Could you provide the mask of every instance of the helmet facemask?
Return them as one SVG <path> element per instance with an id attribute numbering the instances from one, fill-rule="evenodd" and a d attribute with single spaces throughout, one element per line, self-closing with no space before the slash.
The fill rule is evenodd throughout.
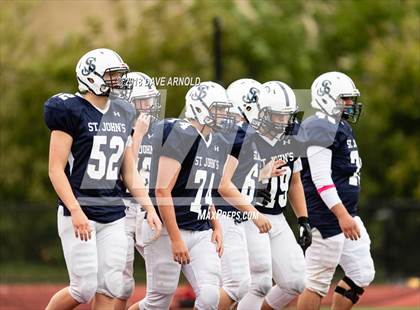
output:
<path id="1" fill-rule="evenodd" d="M 342 108 L 342 117 L 346 120 L 351 123 L 356 123 L 359 119 L 362 109 L 362 103 L 358 102 L 357 103 L 358 97 L 359 96 L 352 96 L 342 95 L 344 96 L 340 96 L 338 100 L 341 103 L 339 103 Z M 349 99 L 353 102 L 352 103 L 351 105 L 347 105 L 344 101 Z"/>
<path id="2" fill-rule="evenodd" d="M 141 96 L 133 97 L 131 98 L 131 102 L 134 106 L 136 110 L 136 115 L 137 119 L 140 114 L 145 114 L 150 116 L 150 123 L 154 122 L 158 120 L 160 116 L 161 108 L 160 93 L 155 94 L 157 95 L 147 96 Z"/>
<path id="3" fill-rule="evenodd" d="M 298 121 L 297 119 L 298 111 L 288 112 L 286 113 L 278 111 L 275 111 L 268 107 L 264 107 L 259 114 L 259 118 L 260 122 L 259 131 L 260 133 L 269 137 L 273 139 L 275 138 L 279 139 L 285 135 L 289 135 L 293 133 L 294 127 Z"/>
<path id="4" fill-rule="evenodd" d="M 235 123 L 235 116 L 229 111 L 232 107 L 232 104 L 229 102 L 213 102 L 210 107 L 209 111 L 209 115 L 204 120 L 205 124 L 213 129 L 213 130 L 221 132 L 226 132 L 231 131 Z"/>
<path id="5" fill-rule="evenodd" d="M 132 82 L 127 78 L 128 68 L 116 67 L 118 68 L 110 68 L 106 69 L 102 78 L 105 84 L 101 88 L 103 87 L 104 95 L 111 95 L 127 100 L 129 99 L 133 86 Z M 107 93 L 105 88 L 109 88 Z"/>

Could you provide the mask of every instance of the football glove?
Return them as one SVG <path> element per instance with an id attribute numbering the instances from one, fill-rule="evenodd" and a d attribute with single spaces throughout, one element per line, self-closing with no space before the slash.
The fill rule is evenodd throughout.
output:
<path id="1" fill-rule="evenodd" d="M 311 228 L 308 222 L 308 218 L 303 216 L 298 218 L 299 232 L 298 244 L 300 245 L 304 253 L 305 253 L 306 249 L 311 245 L 312 241 L 312 235 Z"/>

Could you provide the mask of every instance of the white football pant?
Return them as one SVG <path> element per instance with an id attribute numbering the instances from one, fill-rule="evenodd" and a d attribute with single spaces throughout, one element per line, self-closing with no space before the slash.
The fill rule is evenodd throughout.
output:
<path id="1" fill-rule="evenodd" d="M 163 226 L 161 237 L 153 241 L 154 231 L 144 222 L 142 237 L 143 237 L 147 276 L 147 290 L 146 297 L 140 302 L 139 307 L 142 310 L 158 310 L 169 309 L 170 304 L 177 287 L 181 270 L 193 288 L 196 295 L 195 308 L 201 310 L 216 310 L 218 305 L 219 299 L 220 275 L 221 271 L 220 260 L 216 251 L 216 246 L 211 240 L 212 230 L 200 231 L 196 231 L 180 230 L 182 238 L 188 248 L 191 260 L 189 264 L 182 266 L 173 259 L 171 243 L 167 230 Z"/>
<path id="2" fill-rule="evenodd" d="M 245 310 L 260 309 L 265 296 L 267 296 L 267 301 L 270 306 L 276 309 L 280 309 L 286 305 L 303 291 L 305 287 L 305 260 L 302 249 L 298 244 L 294 235 L 283 214 L 275 215 L 265 214 L 272 223 L 272 228 L 268 234 L 260 234 L 258 229 L 252 221 L 245 221 L 251 273 L 251 286 L 249 291 L 239 303 L 238 310 Z M 272 288 L 272 279 L 276 284 Z"/>
<path id="3" fill-rule="evenodd" d="M 357 285 L 361 287 L 366 287 L 373 281 L 375 273 L 374 266 L 370 251 L 370 247 L 371 241 L 366 229 L 360 217 L 356 216 L 355 219 L 359 227 L 361 234 L 361 238 L 357 240 L 346 239 L 343 233 L 324 239 L 316 228 L 312 228 L 312 243 L 306 252 L 306 260 L 307 268 L 306 285 L 308 289 L 324 297 L 328 292 L 330 284 L 337 266 L 340 265 L 344 271 L 346 276 L 352 280 Z"/>
<path id="4" fill-rule="evenodd" d="M 223 289 L 231 299 L 237 302 L 246 294 L 249 289 L 251 279 L 248 255 L 247 243 L 244 223 L 236 224 L 233 219 L 222 214 L 218 219 L 222 227 L 223 233 L 223 239 L 224 251 L 221 258 L 222 276 L 222 285 Z"/>
<path id="5" fill-rule="evenodd" d="M 86 241 L 76 238 L 71 217 L 63 215 L 63 207 L 59 205 L 57 219 L 59 236 L 60 236 L 70 281 L 70 293 L 73 298 L 81 303 L 88 303 L 94 297 L 95 293 L 100 293 L 113 298 L 117 297 L 121 294 L 121 290 L 123 282 L 123 271 L 125 266 L 127 253 L 127 238 L 125 232 L 125 218 L 109 223 L 104 224 L 93 221 L 89 221 L 92 231 L 90 240 Z"/>

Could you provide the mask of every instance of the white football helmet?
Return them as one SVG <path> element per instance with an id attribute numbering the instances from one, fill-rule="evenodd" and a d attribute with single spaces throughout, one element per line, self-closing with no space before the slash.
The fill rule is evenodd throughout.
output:
<path id="1" fill-rule="evenodd" d="M 261 131 L 268 134 L 273 137 L 279 137 L 284 134 L 291 134 L 297 121 L 296 118 L 299 108 L 296 102 L 296 97 L 292 89 L 285 83 L 278 81 L 270 81 L 263 84 L 265 92 L 263 92 L 260 101 L 261 111 L 259 117 L 261 121 Z"/>
<path id="2" fill-rule="evenodd" d="M 101 48 L 90 51 L 81 57 L 76 66 L 76 72 L 79 91 L 82 93 L 89 91 L 98 96 L 109 96 L 110 92 L 114 90 L 121 90 L 130 89 L 131 87 L 124 77 L 124 76 L 129 70 L 128 66 L 117 53 L 112 50 L 104 48 Z M 107 78 L 104 77 L 107 72 L 111 75 Z M 112 73 L 119 73 L 116 76 Z"/>
<path id="3" fill-rule="evenodd" d="M 233 123 L 233 119 L 230 114 L 229 111 L 233 104 L 229 101 L 225 88 L 214 82 L 210 81 L 206 81 L 192 87 L 187 93 L 185 98 L 186 102 L 186 106 L 185 117 L 187 118 L 196 120 L 200 124 L 208 126 L 215 130 L 226 131 L 232 127 Z"/>
<path id="4" fill-rule="evenodd" d="M 243 118 L 252 126 L 256 129 L 259 129 L 261 123 L 258 121 L 260 109 L 260 105 L 259 100 L 261 95 L 264 90 L 262 86 L 258 81 L 251 79 L 246 78 L 244 79 L 240 79 L 233 82 L 229 85 L 227 89 L 227 93 L 229 98 L 232 102 L 234 110 L 238 111 Z"/>
<path id="5" fill-rule="evenodd" d="M 127 74 L 128 83 L 132 85 L 133 89 L 129 98 L 130 103 L 134 106 L 136 110 L 137 116 L 141 114 L 147 114 L 151 116 L 151 121 L 156 121 L 159 117 L 161 109 L 160 94 L 156 88 L 152 79 L 147 75 L 141 72 L 131 72 Z"/>
<path id="6" fill-rule="evenodd" d="M 321 75 L 315 79 L 311 87 L 311 104 L 313 108 L 320 110 L 329 115 L 335 117 L 342 117 L 356 123 L 361 113 L 362 104 L 357 102 L 360 93 L 350 77 L 340 72 L 329 72 Z M 343 98 L 348 98 L 352 99 L 353 104 L 350 106 L 345 105 Z"/>

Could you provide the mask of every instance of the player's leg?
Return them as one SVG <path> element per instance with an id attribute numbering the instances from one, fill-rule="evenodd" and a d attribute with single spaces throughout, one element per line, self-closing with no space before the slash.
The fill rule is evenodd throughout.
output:
<path id="1" fill-rule="evenodd" d="M 244 225 L 239 224 L 235 224 L 234 220 L 225 216 L 221 216 L 219 219 L 223 232 L 223 241 L 224 251 L 221 258 L 222 282 L 222 287 L 220 290 L 219 310 L 227 310 L 234 302 L 238 302 L 248 291 L 250 284 L 250 275 L 248 253 Z"/>
<path id="2" fill-rule="evenodd" d="M 65 287 L 53 295 L 48 304 L 46 307 L 46 310 L 70 310 L 76 308 L 80 303 L 72 297 L 72 296 L 69 291 L 69 287 Z"/>
<path id="3" fill-rule="evenodd" d="M 145 220 L 143 226 L 142 237 L 144 245 L 144 253 L 147 276 L 147 289 L 145 298 L 139 302 L 137 302 L 128 309 L 133 310 L 143 309 L 152 310 L 162 310 L 169 309 L 172 299 L 177 287 L 181 269 L 181 265 L 173 260 L 171 242 L 168 233 L 165 227 L 162 228 L 162 232 L 160 238 L 153 241 L 154 233 Z"/>
<path id="4" fill-rule="evenodd" d="M 312 244 L 306 251 L 305 257 L 306 261 L 306 287 L 304 291 L 300 296 L 298 302 L 298 310 L 305 310 L 320 309 L 321 300 L 328 292 L 333 275 L 340 259 L 344 244 L 345 237 L 342 233 L 338 235 L 323 239 L 319 231 L 315 227 L 312 231 Z"/>
<path id="5" fill-rule="evenodd" d="M 115 300 L 114 310 L 125 310 L 127 301 L 129 299 L 133 292 L 135 284 L 133 276 L 133 270 L 134 260 L 135 252 L 134 254 L 135 240 L 136 221 L 137 209 L 137 205 L 131 203 L 127 201 L 126 203 L 127 207 L 126 210 L 125 225 L 125 229 L 128 245 L 125 268 L 123 274 L 123 281 L 122 290 L 119 296 Z"/>
<path id="6" fill-rule="evenodd" d="M 190 264 L 183 266 L 183 273 L 193 288 L 196 295 L 196 299 L 194 308 L 200 310 L 214 310 L 218 309 L 219 297 L 219 290 L 221 279 L 221 266 L 220 259 L 216 251 L 216 246 L 211 240 L 212 230 L 200 231 L 191 231 L 181 230 L 182 236 L 189 250 L 191 260 Z"/>
<path id="7" fill-rule="evenodd" d="M 95 222 L 89 221 L 92 228 L 91 239 L 87 241 L 83 241 L 75 236 L 71 216 L 63 216 L 63 207 L 60 206 L 57 215 L 58 231 L 62 245 L 70 280 L 70 286 L 59 291 L 52 297 L 46 309 L 51 310 L 60 309 L 72 309 L 81 303 L 89 303 L 94 296 L 97 288 L 97 273 L 98 269 L 95 226 Z"/>
<path id="8" fill-rule="evenodd" d="M 121 291 L 123 286 L 123 274 L 126 264 L 126 260 L 128 248 L 127 236 L 126 235 L 125 218 L 122 218 L 111 223 L 103 224 L 97 224 L 98 271 L 98 288 L 95 297 L 94 309 L 114 309 L 114 299 L 121 295 Z"/>
<path id="9" fill-rule="evenodd" d="M 279 230 L 274 230 L 272 234 L 270 231 L 270 239 L 272 260 L 273 278 L 276 284 L 269 292 L 265 299 L 262 309 L 280 309 L 284 307 L 292 301 L 296 297 L 303 292 L 305 286 L 306 264 L 302 249 L 298 244 L 294 235 L 283 214 L 268 217 L 274 225 L 279 226 Z"/>
<path id="10" fill-rule="evenodd" d="M 247 241 L 251 279 L 250 289 L 240 301 L 238 305 L 238 310 L 245 310 L 260 309 L 262 305 L 264 298 L 271 288 L 272 286 L 272 276 L 271 255 L 269 235 L 267 233 L 261 234 L 252 221 L 247 221 L 239 225 L 245 225 Z"/>
<path id="11" fill-rule="evenodd" d="M 345 273 L 345 277 L 338 284 L 334 293 L 332 309 L 351 309 L 363 293 L 365 288 L 373 281 L 375 273 L 374 264 L 371 256 L 370 249 L 371 240 L 359 216 L 354 218 L 359 226 L 361 234 L 361 238 L 355 241 L 347 239 L 345 241 L 342 255 L 339 263 Z"/>

